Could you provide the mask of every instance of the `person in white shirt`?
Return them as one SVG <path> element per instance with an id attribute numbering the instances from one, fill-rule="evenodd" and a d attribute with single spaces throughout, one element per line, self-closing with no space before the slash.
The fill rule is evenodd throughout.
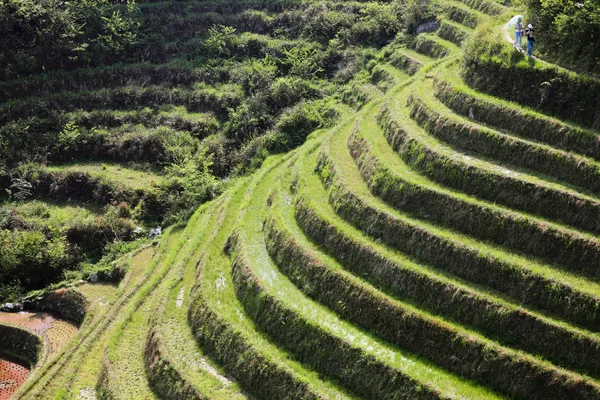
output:
<path id="1" fill-rule="evenodd" d="M 522 48 L 522 44 L 523 32 L 524 26 L 522 22 L 522 18 L 519 17 L 517 22 L 515 25 L 515 36 L 514 47 L 519 49 L 520 51 Z"/>

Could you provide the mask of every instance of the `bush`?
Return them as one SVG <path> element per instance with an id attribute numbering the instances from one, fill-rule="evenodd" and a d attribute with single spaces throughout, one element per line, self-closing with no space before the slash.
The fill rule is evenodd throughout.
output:
<path id="1" fill-rule="evenodd" d="M 289 77 L 288 76 L 278 78 L 270 84 L 267 97 L 267 103 L 272 110 L 278 110 L 292 106 L 303 100 L 308 100 L 320 98 L 324 95 L 322 88 L 317 87 L 313 82 L 296 77 Z"/>
<path id="2" fill-rule="evenodd" d="M 108 206 L 104 215 L 91 220 L 77 221 L 68 228 L 66 232 L 66 237 L 69 242 L 76 245 L 90 257 L 97 255 L 106 245 L 118 241 L 130 241 L 133 237 L 133 233 L 136 228 L 136 224 L 130 219 L 119 215 L 123 210 L 115 206 Z"/>
<path id="3" fill-rule="evenodd" d="M 309 134 L 316 129 L 330 126 L 337 114 L 331 104 L 324 100 L 309 102 L 303 102 L 289 109 L 283 113 L 275 127 L 277 134 L 277 139 L 272 142 L 270 152 L 282 152 L 290 150 L 303 144 Z"/>
<path id="4" fill-rule="evenodd" d="M 156 193 L 160 203 L 167 206 L 164 212 L 164 223 L 169 224 L 182 220 L 188 219 L 202 203 L 212 199 L 221 193 L 224 185 L 211 173 L 212 159 L 205 148 L 197 153 L 167 167 L 165 179 L 158 185 Z"/>
<path id="5" fill-rule="evenodd" d="M 48 239 L 42 232 L 26 231 L 11 231 L 3 229 L 0 233 L 0 282 L 6 295 L 7 287 L 14 287 L 16 292 L 21 287 L 27 289 L 39 289 L 61 276 L 63 270 L 70 268 L 75 264 L 75 257 L 68 243 L 62 238 L 56 238 Z"/>
<path id="6" fill-rule="evenodd" d="M 528 19 L 532 21 L 537 32 L 536 43 L 540 51 L 554 58 L 559 62 L 567 64 L 585 72 L 600 75 L 600 31 L 600 3 L 596 1 L 546 0 L 523 0 L 527 8 Z"/>
<path id="7" fill-rule="evenodd" d="M 136 42 L 139 23 L 134 0 L 119 2 L 108 0 L 81 0 L 68 2 L 60 0 L 7 0 L 0 8 L 0 46 L 3 50 L 0 54 L 0 79 L 6 80 L 27 74 L 80 65 L 97 64 L 115 59 L 126 52 Z"/>
<path id="8" fill-rule="evenodd" d="M 523 54 L 514 50 L 500 35 L 497 31 L 487 25 L 481 27 L 475 37 L 467 41 L 463 59 L 462 71 L 465 82 L 475 89 L 516 102 L 562 119 L 596 129 L 600 128 L 600 80 L 570 72 L 545 63 L 539 63 L 532 59 L 526 60 Z"/>
<path id="9" fill-rule="evenodd" d="M 241 86 L 247 94 L 253 95 L 269 86 L 278 75 L 278 69 L 274 59 L 267 55 L 262 60 L 249 60 L 249 62 L 243 63 L 240 64 L 231 70 L 230 75 L 230 80 L 241 85 Z"/>
<path id="10" fill-rule="evenodd" d="M 306 79 L 310 79 L 315 78 L 321 74 L 324 70 L 322 67 L 322 53 L 315 48 L 307 47 L 293 47 L 293 48 L 283 50 L 285 55 L 282 61 L 282 63 L 289 74 L 297 76 Z"/>
<path id="11" fill-rule="evenodd" d="M 272 123 L 273 118 L 263 96 L 254 96 L 245 100 L 240 106 L 235 109 L 230 110 L 229 118 L 224 127 L 224 134 L 231 140 L 240 143 L 258 136 L 262 134 Z"/>
<path id="12" fill-rule="evenodd" d="M 217 57 L 229 57 L 231 54 L 231 48 L 236 46 L 238 39 L 236 35 L 235 36 L 236 29 L 230 26 L 218 25 L 213 25 L 208 32 L 208 37 L 205 41 L 205 47 L 212 56 Z"/>
<path id="13" fill-rule="evenodd" d="M 403 14 L 403 20 L 405 32 L 409 34 L 415 34 L 419 25 L 424 22 L 434 20 L 436 15 L 433 2 L 430 0 L 406 0 L 405 7 Z"/>
<path id="14" fill-rule="evenodd" d="M 400 2 L 393 2 L 389 4 L 375 3 L 368 3 L 360 11 L 360 20 L 350 28 L 350 35 L 349 42 L 354 44 L 361 43 L 368 45 L 382 45 L 394 38 L 395 35 L 402 30 L 402 21 L 403 11 Z"/>

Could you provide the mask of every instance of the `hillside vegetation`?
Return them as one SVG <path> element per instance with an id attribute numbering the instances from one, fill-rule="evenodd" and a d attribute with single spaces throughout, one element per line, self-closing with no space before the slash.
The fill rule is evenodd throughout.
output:
<path id="1" fill-rule="evenodd" d="M 600 77 L 600 48 L 597 41 L 600 36 L 600 3 L 593 1 L 542 0 L 521 0 L 526 9 L 530 21 L 534 23 L 536 28 L 540 33 L 538 42 L 541 50 L 545 56 L 572 68 L 595 75 Z"/>
<path id="2" fill-rule="evenodd" d="M 269 154 L 285 152 L 300 145 L 312 130 L 331 125 L 337 117 L 336 98 L 346 91 L 351 98 L 356 79 L 364 79 L 367 64 L 377 56 L 376 49 L 393 40 L 403 29 L 402 3 L 323 3 L 297 0 L 272 3 L 241 2 L 230 5 L 217 2 L 148 2 L 93 0 L 78 2 L 13 0 L 0 8 L 2 47 L 0 93 L 0 185 L 9 197 L 3 200 L 0 249 L 28 247 L 27 253 L 16 251 L 3 261 L 0 276 L 0 300 L 14 300 L 30 290 L 68 279 L 88 278 L 101 257 L 115 258 L 112 242 L 147 237 L 149 229 L 187 219 L 199 205 L 223 192 L 231 178 L 253 172 Z M 98 216 L 86 221 L 66 221 L 63 227 L 42 234 L 35 223 L 20 223 L 19 206 L 32 200 L 68 203 L 95 207 Z M 28 279 L 10 272 L 25 269 L 36 278 Z"/>
<path id="3" fill-rule="evenodd" d="M 19 143 L 24 131 L 40 145 L 7 145 L 4 182 L 9 191 L 2 241 L 38 233 L 48 250 L 64 242 L 65 254 L 80 256 L 77 263 L 61 264 L 45 284 L 79 279 L 95 271 L 106 281 L 118 272 L 119 286 L 88 283 L 51 294 L 69 309 L 85 310 L 79 333 L 55 356 L 37 364 L 14 398 L 27 399 L 523 399 L 531 400 L 600 399 L 600 106 L 600 80 L 552 64 L 552 59 L 526 58 L 504 38 L 504 25 L 518 10 L 494 0 L 371 2 L 242 2 L 229 3 L 205 1 L 138 2 L 136 39 L 125 58 L 112 65 L 74 64 L 46 74 L 24 74 L 2 83 L 14 93 L 1 104 L 5 143 Z M 80 229 L 75 242 L 69 234 L 74 228 L 105 223 L 103 240 Z M 137 229 L 137 225 L 170 224 L 156 240 Z M 437 30 L 416 35 L 418 25 L 436 20 Z M 3 249 L 34 249 L 9 242 Z"/>

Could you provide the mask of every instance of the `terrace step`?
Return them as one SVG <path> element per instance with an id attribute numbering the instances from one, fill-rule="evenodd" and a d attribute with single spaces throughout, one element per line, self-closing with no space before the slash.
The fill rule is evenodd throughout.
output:
<path id="1" fill-rule="evenodd" d="M 508 9 L 497 1 L 491 0 L 458 0 L 460 1 L 470 8 L 492 16 L 499 15 Z"/>
<path id="2" fill-rule="evenodd" d="M 256 0 L 241 0 L 234 3 L 226 3 L 216 0 L 207 0 L 200 2 L 193 0 L 137 0 L 137 4 L 142 12 L 146 13 L 153 12 L 163 12 L 167 11 L 175 13 L 183 13 L 187 12 L 202 13 L 212 12 L 217 13 L 236 13 L 250 9 L 255 9 L 269 11 L 281 11 L 297 8 L 303 5 L 302 1 L 295 0 L 291 0 L 272 2 L 267 2 Z"/>
<path id="3" fill-rule="evenodd" d="M 342 399 L 353 398 L 332 384 L 323 380 L 315 373 L 306 369 L 292 359 L 290 355 L 271 343 L 267 338 L 255 330 L 255 326 L 246 315 L 242 306 L 237 300 L 231 276 L 230 261 L 222 249 L 230 247 L 228 239 L 233 231 L 234 224 L 241 210 L 252 196 L 255 187 L 267 171 L 272 170 L 280 165 L 280 161 L 270 159 L 261 172 L 257 173 L 252 181 L 244 183 L 227 193 L 232 199 L 226 211 L 222 214 L 224 219 L 219 230 L 214 233 L 214 238 L 206 244 L 208 250 L 197 262 L 196 283 L 190 295 L 191 302 L 188 314 L 188 321 L 196 340 L 204 351 L 232 377 L 236 379 L 242 388 L 258 398 L 305 399 Z M 196 231 L 203 231 L 205 226 L 195 226 Z"/>
<path id="4" fill-rule="evenodd" d="M 411 119 L 407 109 L 403 105 L 407 103 L 409 96 L 408 90 L 401 90 L 394 95 L 393 102 L 384 103 L 378 118 L 387 140 L 395 151 L 399 154 L 406 164 L 440 184 L 458 190 L 475 197 L 546 218 L 564 223 L 585 231 L 598 231 L 600 222 L 600 202 L 573 190 L 537 178 L 528 174 L 507 169 L 488 162 L 459 153 L 443 145 L 429 135 Z"/>
<path id="5" fill-rule="evenodd" d="M 470 8 L 460 1 L 449 0 L 445 0 L 437 3 L 445 17 L 457 23 L 472 29 L 476 28 L 482 21 L 488 19 L 487 15 L 471 8 Z"/>
<path id="6" fill-rule="evenodd" d="M 497 129 L 526 139 L 535 141 L 590 157 L 600 162 L 600 133 L 577 126 L 540 113 L 517 104 L 472 90 L 457 76 L 454 68 L 448 68 L 440 68 L 434 80 L 434 91 L 437 98 L 456 113 L 466 116 L 478 122 Z"/>
<path id="7" fill-rule="evenodd" d="M 214 238 L 211 234 L 218 231 L 223 220 L 223 212 L 228 202 L 217 200 L 215 204 L 205 207 L 204 213 L 205 217 L 198 221 L 198 212 L 190 224 L 206 227 L 202 232 L 193 235 L 185 251 L 188 255 L 186 261 L 180 260 L 171 270 L 156 311 L 151 319 L 145 350 L 145 365 L 150 385 L 160 398 L 167 399 L 245 399 L 249 397 L 242 392 L 238 385 L 225 376 L 206 356 L 198 346 L 187 323 L 187 311 L 189 303 L 189 296 L 196 277 L 196 264 Z M 230 200 L 225 197 L 220 200 Z"/>
<path id="8" fill-rule="evenodd" d="M 152 389 L 146 373 L 147 360 L 145 358 L 146 339 L 151 325 L 149 311 L 157 307 L 160 297 L 160 293 L 168 290 L 168 277 L 172 271 L 178 268 L 177 264 L 185 261 L 189 254 L 189 248 L 194 244 L 189 234 L 190 228 L 184 229 L 179 240 L 171 245 L 165 255 L 158 263 L 152 275 L 136 294 L 135 298 L 126 308 L 121 310 L 119 320 L 111 334 L 110 339 L 106 348 L 102 371 L 97 384 L 97 393 L 100 398 L 117 399 L 156 399 L 160 398 Z M 195 217 L 202 220 L 207 220 L 208 216 L 199 212 Z"/>
<path id="9" fill-rule="evenodd" d="M 412 50 L 408 49 L 399 49 L 392 52 L 389 56 L 389 63 L 394 67 L 403 71 L 404 71 L 410 75 L 414 75 L 424 64 L 433 61 L 428 58 L 425 61 L 425 57 L 418 53 Z"/>
<path id="10" fill-rule="evenodd" d="M 7 134 L 11 131 L 21 130 L 25 134 L 30 136 L 30 140 L 41 140 L 37 137 L 53 134 L 57 136 L 67 123 L 74 123 L 77 127 L 86 129 L 99 128 L 115 128 L 128 124 L 141 124 L 149 128 L 155 128 L 161 126 L 166 126 L 174 129 L 187 131 L 196 137 L 202 138 L 214 133 L 218 128 L 218 122 L 212 113 L 201 113 L 189 112 L 184 106 L 166 106 L 155 108 L 149 107 L 133 110 L 114 110 L 108 109 L 87 111 L 82 109 L 62 114 L 54 115 L 49 118 L 30 117 L 18 122 L 12 122 L 0 127 L 0 135 Z"/>
<path id="11" fill-rule="evenodd" d="M 30 97 L 45 96 L 61 92 L 94 90 L 127 86 L 167 84 L 171 86 L 188 86 L 197 82 L 212 83 L 223 82 L 227 80 L 226 72 L 217 68 L 199 68 L 187 61 L 178 60 L 167 63 L 161 64 L 148 63 L 118 64 L 104 67 L 92 68 L 83 68 L 67 71 L 61 70 L 9 81 L 0 82 L 0 104 Z"/>
<path id="12" fill-rule="evenodd" d="M 466 27 L 460 24 L 448 19 L 442 19 L 440 26 L 436 33 L 439 37 L 445 40 L 449 41 L 458 46 L 461 46 L 464 41 L 473 33 L 472 29 Z"/>
<path id="13" fill-rule="evenodd" d="M 295 196 L 294 209 L 296 223 L 318 248 L 332 257 L 347 271 L 394 297 L 477 330 L 483 334 L 505 345 L 539 355 L 560 365 L 580 372 L 589 371 L 593 376 L 598 374 L 597 360 L 591 361 L 587 354 L 600 352 L 598 344 L 600 340 L 597 336 L 525 309 L 516 303 L 508 301 L 487 288 L 459 281 L 438 268 L 417 264 L 400 254 L 392 252 L 381 245 L 367 238 L 359 231 L 334 213 L 327 201 L 328 196 L 310 167 L 314 161 L 311 157 L 298 171 L 298 179 L 294 185 Z M 556 340 L 557 346 L 547 346 Z"/>
<path id="14" fill-rule="evenodd" d="M 600 164 L 594 160 L 523 139 L 481 126 L 464 117 L 456 115 L 433 96 L 432 80 L 426 79 L 414 84 L 409 100 L 412 118 L 420 124 L 429 134 L 446 143 L 465 152 L 471 153 L 515 166 L 525 168 L 560 180 L 569 184 L 578 186 L 595 194 L 600 193 Z"/>
<path id="15" fill-rule="evenodd" d="M 389 246 L 436 267 L 470 281 L 488 286 L 507 294 L 520 303 L 532 306 L 542 311 L 549 310 L 556 315 L 596 331 L 600 328 L 599 298 L 600 288 L 598 284 L 546 266 L 542 268 L 534 262 L 456 233 L 441 229 L 427 222 L 409 217 L 394 210 L 371 194 L 346 146 L 347 135 L 337 135 L 319 159 L 317 169 L 325 184 L 330 186 L 330 201 L 337 213 L 360 230 Z"/>
<path id="16" fill-rule="evenodd" d="M 460 48 L 450 41 L 445 40 L 433 33 L 423 33 L 418 35 L 410 47 L 417 52 L 431 58 L 437 59 L 444 58 L 453 53 L 457 53 Z"/>
<path id="17" fill-rule="evenodd" d="M 148 85 L 144 87 L 138 86 L 129 86 L 92 91 L 66 92 L 55 93 L 41 98 L 34 97 L 16 100 L 0 105 L 0 123 L 4 123 L 21 118 L 35 117 L 42 118 L 50 118 L 55 112 L 89 111 L 97 109 L 121 109 L 130 110 L 150 106 L 166 105 L 185 106 L 189 111 L 202 112 L 211 111 L 221 115 L 226 112 L 226 108 L 235 106 L 239 101 L 241 88 L 235 85 L 225 85 L 218 88 L 201 85 L 194 89 L 182 88 L 172 88 L 162 85 Z"/>
<path id="18" fill-rule="evenodd" d="M 481 388 L 458 380 L 433 366 L 424 364 L 413 357 L 371 338 L 307 298 L 277 270 L 270 259 L 262 237 L 262 225 L 266 204 L 275 181 L 281 182 L 282 177 L 273 174 L 262 180 L 246 208 L 246 216 L 240 221 L 244 229 L 238 229 L 232 242 L 233 258 L 232 271 L 237 294 L 248 313 L 262 329 L 277 340 L 304 363 L 330 376 L 361 396 L 384 399 L 410 396 L 414 398 L 454 398 L 462 396 L 477 396 L 481 398 L 497 397 Z"/>
<path id="19" fill-rule="evenodd" d="M 48 393 L 66 392 L 78 397 L 80 392 L 95 393 L 95 386 L 103 365 L 102 358 L 115 326 L 119 321 L 121 311 L 139 299 L 136 295 L 166 256 L 167 249 L 180 240 L 181 230 L 172 228 L 163 233 L 163 238 L 155 253 L 151 247 L 147 247 L 134 254 L 130 254 L 124 257 L 130 265 L 130 270 L 122 282 L 118 291 L 113 299 L 107 299 L 108 305 L 88 314 L 77 337 L 65 347 L 60 357 L 54 358 L 38 374 L 35 381 L 31 381 L 20 393 L 20 398 L 47 398 Z"/>
<path id="20" fill-rule="evenodd" d="M 408 79 L 410 73 L 409 71 L 405 72 L 404 70 L 397 68 L 389 64 L 381 63 L 374 67 L 371 74 L 371 81 L 379 87 L 384 92 L 395 86 L 404 82 Z"/>
<path id="21" fill-rule="evenodd" d="M 531 392 L 545 391 L 538 386 L 546 387 L 541 382 L 533 383 L 530 379 L 537 381 L 539 377 L 532 378 L 539 373 L 554 377 L 547 381 L 570 381 L 570 373 L 558 370 L 531 357 L 500 346 L 477 334 L 453 323 L 428 314 L 405 302 L 388 297 L 359 278 L 346 272 L 334 261 L 322 255 L 307 239 L 295 223 L 289 193 L 281 190 L 271 197 L 272 205 L 263 229 L 269 254 L 276 265 L 304 294 L 330 308 L 343 318 L 381 338 L 421 356 L 456 373 L 516 397 L 530 398 Z M 543 396 L 556 396 L 561 389 L 548 387 L 549 392 Z M 505 384 L 507 378 L 511 381 L 510 385 Z M 600 346 L 598 341 L 591 348 Z M 502 368 L 497 368 L 496 363 L 502 364 Z M 520 387 L 515 391 L 514 386 Z"/>
<path id="22" fill-rule="evenodd" d="M 415 217 L 448 227 L 479 239 L 516 250 L 557 265 L 566 270 L 583 273 L 588 272 L 593 276 L 597 273 L 600 256 L 600 241 L 595 236 L 579 232 L 505 208 L 490 204 L 451 190 L 446 189 L 411 170 L 389 146 L 375 120 L 375 114 L 378 104 L 373 104 L 363 114 L 359 122 L 348 139 L 348 144 L 351 154 L 371 192 L 395 208 L 403 211 Z"/>
<path id="23" fill-rule="evenodd" d="M 510 42 L 501 37 L 502 27 L 495 27 L 496 33 L 489 38 L 483 37 L 479 38 L 483 43 L 474 42 L 474 46 L 480 49 L 467 54 L 462 66 L 462 77 L 470 87 L 494 96 L 519 103 L 523 106 L 535 109 L 546 114 L 595 130 L 600 129 L 600 115 L 599 111 L 600 97 L 600 79 L 571 71 L 539 59 L 531 59 L 520 53 L 516 53 Z"/>

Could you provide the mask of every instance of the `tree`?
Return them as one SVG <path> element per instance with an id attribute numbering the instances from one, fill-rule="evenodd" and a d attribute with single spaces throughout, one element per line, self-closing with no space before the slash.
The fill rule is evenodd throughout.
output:
<path id="1" fill-rule="evenodd" d="M 136 42 L 139 25 L 137 9 L 134 0 L 113 1 L 109 0 L 79 0 L 75 1 L 53 0 L 7 0 L 0 8 L 0 79 L 8 79 L 28 74 L 73 66 L 96 64 L 112 59 L 124 53 L 130 46 Z"/>

